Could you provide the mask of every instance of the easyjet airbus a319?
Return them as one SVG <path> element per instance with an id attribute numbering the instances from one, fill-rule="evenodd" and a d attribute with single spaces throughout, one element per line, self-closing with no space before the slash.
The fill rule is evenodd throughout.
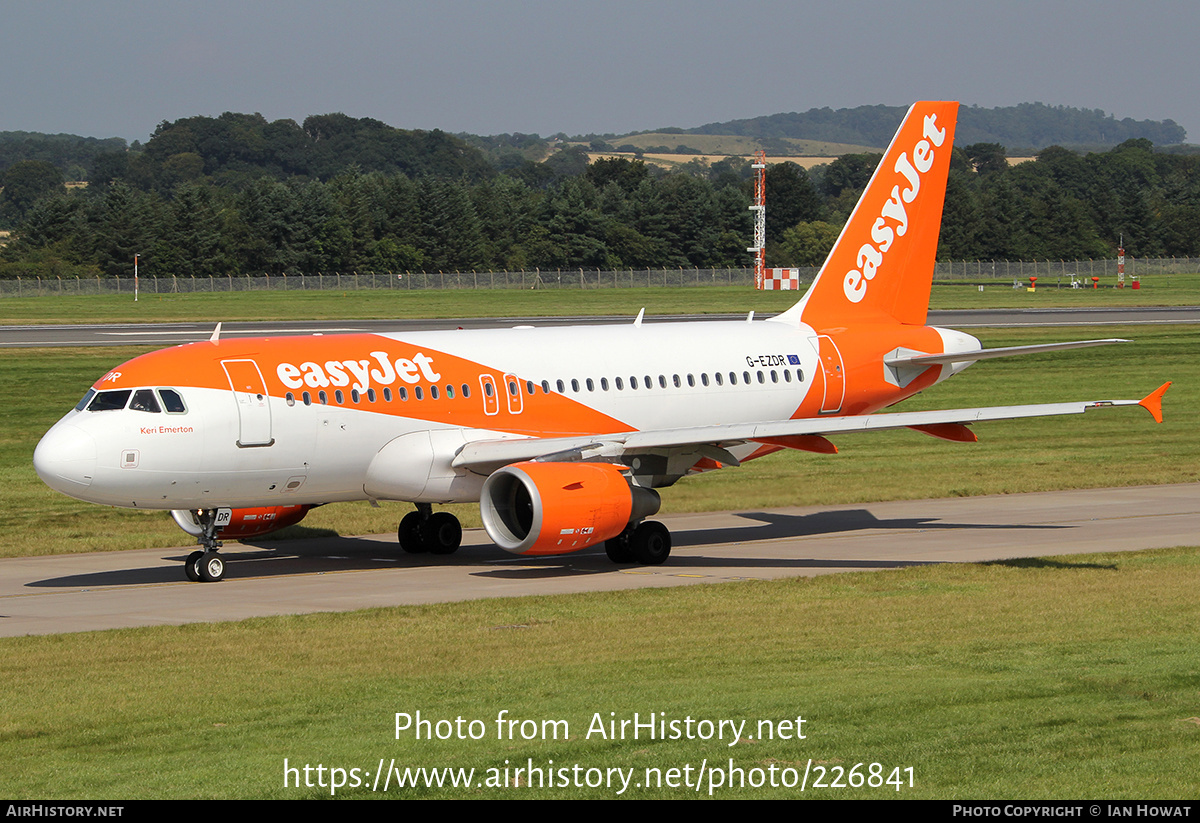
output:
<path id="1" fill-rule="evenodd" d="M 990 420 L 1083 413 L 1096 407 L 1142 405 L 1160 421 L 1163 387 L 1141 400 L 1115 400 L 881 414 L 877 413 L 985 358 L 1114 342 L 1094 341 L 986 350 L 969 334 L 925 325 L 958 104 L 923 102 L 912 106 L 816 280 L 797 305 L 770 319 L 653 324 L 637 320 L 620 325 L 269 338 L 213 339 L 142 355 L 111 370 L 42 438 L 33 457 L 37 473 L 50 487 L 98 504 L 166 510 L 202 545 L 185 562 L 189 579 L 215 582 L 224 575 L 220 538 L 255 536 L 297 522 L 314 506 L 348 500 L 406 501 L 416 505 L 398 524 L 399 545 L 406 552 L 452 553 L 461 543 L 461 524 L 433 505 L 478 500 L 488 536 L 503 549 L 528 556 L 568 553 L 602 543 L 615 563 L 661 564 L 670 554 L 670 532 L 654 520 L 661 489 L 691 474 L 740 463 L 785 448 L 833 454 L 832 435 L 907 427 L 956 442 L 976 440 L 967 424 Z"/>

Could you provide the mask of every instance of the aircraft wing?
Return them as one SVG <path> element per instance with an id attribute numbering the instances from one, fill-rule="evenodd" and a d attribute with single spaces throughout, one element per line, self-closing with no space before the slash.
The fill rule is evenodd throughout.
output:
<path id="1" fill-rule="evenodd" d="M 473 441 L 464 445 L 451 463 L 455 467 L 486 473 L 505 465 L 520 461 L 566 462 L 621 457 L 626 454 L 649 453 L 695 446 L 697 452 L 729 466 L 739 462 L 726 450 L 730 447 L 753 442 L 788 444 L 788 438 L 809 437 L 904 428 L 913 428 L 950 440 L 974 440 L 965 425 L 986 421 L 1082 414 L 1092 409 L 1123 406 L 1141 406 L 1149 411 L 1158 423 L 1162 420 L 1161 403 L 1170 381 L 1140 400 L 1105 400 L 826 417 L 757 422 L 552 438 L 523 438 Z M 829 449 L 808 449 L 819 451 L 834 451 L 831 443 Z"/>

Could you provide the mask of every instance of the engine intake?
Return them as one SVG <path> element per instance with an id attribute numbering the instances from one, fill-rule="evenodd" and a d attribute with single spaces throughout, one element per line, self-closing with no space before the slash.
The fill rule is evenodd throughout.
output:
<path id="1" fill-rule="evenodd" d="M 506 551 L 526 555 L 555 555 L 581 550 L 619 535 L 629 523 L 638 521 L 659 511 L 660 499 L 655 491 L 630 485 L 619 467 L 606 463 L 546 463 L 524 462 L 503 467 L 492 474 L 484 484 L 480 503 L 483 522 L 490 538 Z"/>

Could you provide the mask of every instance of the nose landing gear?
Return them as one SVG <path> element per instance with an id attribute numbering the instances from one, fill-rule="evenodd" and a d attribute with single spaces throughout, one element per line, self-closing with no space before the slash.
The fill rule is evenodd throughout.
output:
<path id="1" fill-rule="evenodd" d="M 196 512 L 197 518 L 202 530 L 196 541 L 205 548 L 190 553 L 185 562 L 185 574 L 191 582 L 218 582 L 223 579 L 225 572 L 225 563 L 218 553 L 218 549 L 224 544 L 215 538 L 219 526 L 229 521 L 230 509 L 204 509 Z"/>

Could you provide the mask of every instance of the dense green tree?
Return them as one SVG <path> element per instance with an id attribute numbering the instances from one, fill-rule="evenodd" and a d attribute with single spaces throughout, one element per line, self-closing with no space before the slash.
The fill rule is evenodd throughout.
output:
<path id="1" fill-rule="evenodd" d="M 783 232 L 782 240 L 769 259 L 770 264 L 790 267 L 822 266 L 832 248 L 841 230 L 840 226 L 820 221 L 812 221 L 799 223 Z"/>
<path id="2" fill-rule="evenodd" d="M 9 225 L 17 224 L 40 198 L 55 194 L 65 194 L 62 173 L 53 164 L 39 160 L 22 160 L 12 165 L 0 174 L 0 220 Z"/>
<path id="3" fill-rule="evenodd" d="M 820 199 L 805 170 L 795 163 L 782 162 L 768 166 L 765 172 L 765 196 L 769 206 L 766 212 L 766 233 L 768 242 L 779 242 L 785 229 L 800 223 L 815 220 L 820 212 Z"/>

